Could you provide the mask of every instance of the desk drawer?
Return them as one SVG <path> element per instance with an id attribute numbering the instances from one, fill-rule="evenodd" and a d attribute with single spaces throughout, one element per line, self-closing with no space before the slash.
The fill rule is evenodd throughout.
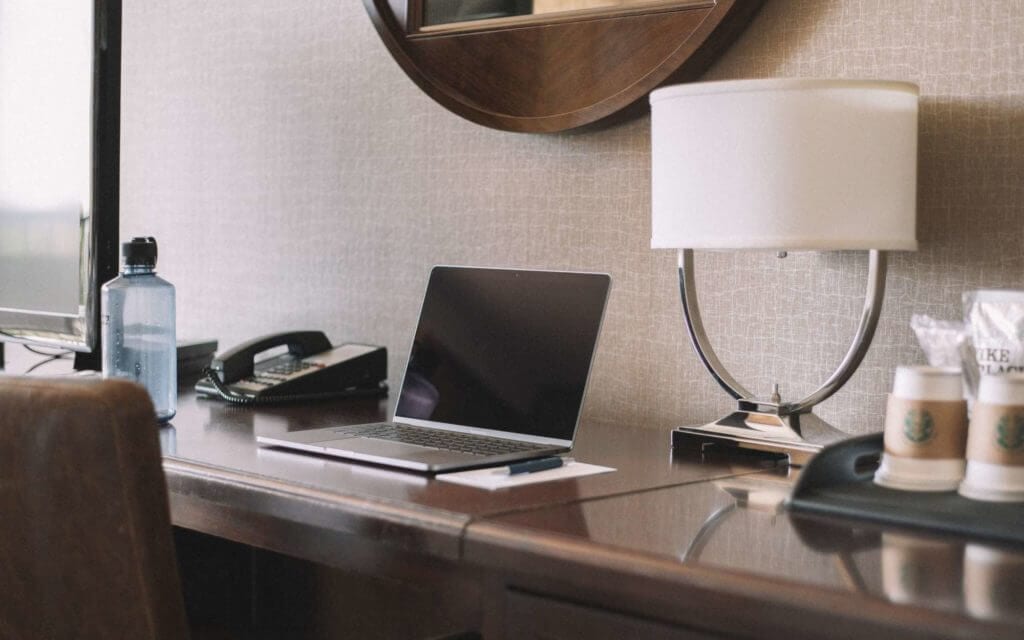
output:
<path id="1" fill-rule="evenodd" d="M 506 640 L 617 640 L 637 638 L 647 640 L 708 640 L 721 638 L 710 634 L 624 614 L 515 591 L 507 591 L 505 618 Z"/>

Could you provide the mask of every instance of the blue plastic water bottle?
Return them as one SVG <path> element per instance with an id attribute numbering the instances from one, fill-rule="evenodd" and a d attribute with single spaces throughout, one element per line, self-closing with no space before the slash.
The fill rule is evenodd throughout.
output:
<path id="1" fill-rule="evenodd" d="M 174 286 L 156 275 L 157 243 L 153 237 L 137 237 L 122 245 L 122 269 L 119 276 L 102 286 L 101 292 L 102 332 L 102 370 L 104 378 L 123 378 L 137 382 L 147 389 L 155 406 L 157 419 L 161 422 L 169 421 L 176 413 L 177 389 L 175 315 L 175 291 Z"/>

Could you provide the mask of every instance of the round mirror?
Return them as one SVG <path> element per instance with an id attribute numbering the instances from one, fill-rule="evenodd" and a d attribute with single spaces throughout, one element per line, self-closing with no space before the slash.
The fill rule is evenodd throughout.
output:
<path id="1" fill-rule="evenodd" d="M 389 51 L 405 71 L 427 94 L 452 111 L 479 124 L 505 130 L 529 132 L 561 131 L 644 111 L 646 94 L 663 84 L 696 79 L 750 21 L 762 0 L 364 0 L 365 6 Z"/>

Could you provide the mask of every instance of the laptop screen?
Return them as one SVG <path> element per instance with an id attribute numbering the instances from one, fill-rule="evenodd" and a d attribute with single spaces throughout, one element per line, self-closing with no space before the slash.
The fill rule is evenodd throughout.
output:
<path id="1" fill-rule="evenodd" d="M 572 440 L 578 420 L 611 280 L 606 274 L 448 267 L 434 267 L 430 276 L 395 416 L 567 440 Z"/>

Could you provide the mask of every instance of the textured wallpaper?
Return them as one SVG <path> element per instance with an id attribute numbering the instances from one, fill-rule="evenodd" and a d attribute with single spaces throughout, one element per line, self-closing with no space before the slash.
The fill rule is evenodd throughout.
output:
<path id="1" fill-rule="evenodd" d="M 391 60 L 358 0 L 183 0 L 125 3 L 122 158 L 122 236 L 153 234 L 161 242 L 160 272 L 177 285 L 180 337 L 217 337 L 224 347 L 261 333 L 297 328 L 324 328 L 333 339 L 382 343 L 390 348 L 390 380 L 399 382 L 429 267 L 438 263 L 604 270 L 612 274 L 614 285 L 585 411 L 585 420 L 659 428 L 714 419 L 731 405 L 702 368 L 687 342 L 676 288 L 674 252 L 649 249 L 649 122 L 647 118 L 595 132 L 554 135 L 511 134 L 464 122 L 423 95 Z M 961 291 L 981 287 L 1024 287 L 1024 2 L 963 2 L 959 0 L 769 0 L 736 45 L 707 73 L 709 79 L 797 76 L 900 79 L 922 86 L 918 252 L 892 255 L 885 307 L 872 349 L 852 381 L 818 412 L 850 433 L 880 430 L 884 396 L 896 364 L 923 362 L 908 324 L 911 313 L 957 318 Z M 777 381 L 787 401 L 808 393 L 829 375 L 847 349 L 863 301 L 866 254 L 793 254 L 783 260 L 767 254 L 703 253 L 696 262 L 706 325 L 722 360 L 745 385 L 765 395 Z"/>

